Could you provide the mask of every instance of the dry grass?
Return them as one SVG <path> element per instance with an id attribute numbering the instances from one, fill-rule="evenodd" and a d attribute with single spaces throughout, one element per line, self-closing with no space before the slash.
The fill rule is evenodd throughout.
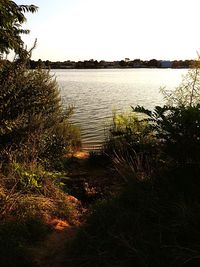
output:
<path id="1" fill-rule="evenodd" d="M 130 153 L 130 151 L 122 150 L 119 149 L 118 151 L 114 150 L 113 152 L 112 159 L 114 166 L 117 171 L 126 183 L 131 179 L 141 180 L 146 180 L 151 178 L 153 173 L 153 168 L 150 156 L 143 153 L 142 152 L 138 153 L 135 152 L 132 148 Z"/>
<path id="2" fill-rule="evenodd" d="M 28 194 L 24 195 L 19 193 L 15 193 L 5 198 L 0 212 L 1 214 L 1 219 L 12 219 L 25 220 L 28 218 L 35 218 L 42 219 L 45 223 L 55 217 L 67 219 L 71 224 L 76 224 L 79 218 L 79 214 L 78 205 L 71 203 L 67 197 L 61 195 L 58 199 L 42 196 Z"/>
<path id="3" fill-rule="evenodd" d="M 48 179 L 43 189 L 43 194 L 34 193 L 30 192 L 18 191 L 16 183 L 12 188 L 7 188 L 4 186 L 0 185 L 0 201 L 1 205 L 0 212 L 0 219 L 5 220 L 10 219 L 25 220 L 28 218 L 39 218 L 44 221 L 48 221 L 56 217 L 66 219 L 72 224 L 76 224 L 79 219 L 81 209 L 81 205 L 79 201 L 63 192 L 55 185 Z M 5 184 L 5 180 L 3 180 Z"/>

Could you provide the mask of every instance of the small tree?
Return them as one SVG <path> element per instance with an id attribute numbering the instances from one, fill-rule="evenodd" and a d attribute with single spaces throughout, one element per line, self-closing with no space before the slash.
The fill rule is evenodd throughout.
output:
<path id="1" fill-rule="evenodd" d="M 172 106 L 178 106 L 176 107 L 185 106 L 183 107 L 189 106 L 191 107 L 200 104 L 200 57 L 198 53 L 198 58 L 197 60 L 193 62 L 193 64 L 188 72 L 183 78 L 182 82 L 174 91 L 168 92 L 164 89 L 161 90 L 165 97 L 167 104 L 167 105 Z"/>

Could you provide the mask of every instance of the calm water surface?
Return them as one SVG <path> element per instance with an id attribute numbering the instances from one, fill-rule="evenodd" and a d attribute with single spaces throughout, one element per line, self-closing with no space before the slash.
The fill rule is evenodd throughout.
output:
<path id="1" fill-rule="evenodd" d="M 52 72 L 57 78 L 60 87 L 62 99 L 65 106 L 73 105 L 75 108 L 75 113 L 72 119 L 76 124 L 80 126 L 83 145 L 83 149 L 90 150 L 98 148 L 102 143 L 105 137 L 105 130 L 108 126 L 111 120 L 113 110 L 122 111 L 130 110 L 130 106 L 142 105 L 148 108 L 153 109 L 155 105 L 162 105 L 164 102 L 162 94 L 160 92 L 161 86 L 171 90 L 180 84 L 182 77 L 188 70 L 182 69 L 119 69 L 83 70 L 52 70 Z"/>

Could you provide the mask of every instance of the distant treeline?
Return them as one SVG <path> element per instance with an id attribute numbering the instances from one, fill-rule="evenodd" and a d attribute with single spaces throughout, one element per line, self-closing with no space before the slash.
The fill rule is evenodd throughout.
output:
<path id="1" fill-rule="evenodd" d="M 34 69 L 38 67 L 48 68 L 55 69 L 94 69 L 115 68 L 190 68 L 194 65 L 195 61 L 196 60 L 179 60 L 169 61 L 152 59 L 148 61 L 146 59 L 145 61 L 138 59 L 131 60 L 128 58 L 123 59 L 125 60 L 115 61 L 105 61 L 103 60 L 99 61 L 91 59 L 92 60 L 78 61 L 78 62 L 67 60 L 69 61 L 62 61 L 64 62 L 59 61 L 53 62 L 48 60 L 44 61 L 43 62 L 40 58 L 38 61 L 31 60 L 30 63 L 30 68 Z"/>

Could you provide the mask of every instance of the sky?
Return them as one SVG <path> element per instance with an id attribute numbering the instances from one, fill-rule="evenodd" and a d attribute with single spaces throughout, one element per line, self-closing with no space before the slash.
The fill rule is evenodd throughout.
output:
<path id="1" fill-rule="evenodd" d="M 88 60 L 92 59 L 99 60 L 121 60 L 125 58 L 146 60 L 155 59 L 160 60 L 191 59 L 195 59 L 200 48 L 200 40 L 199 29 L 200 23 L 199 18 L 200 0 L 46 0 L 16 0 L 16 4 L 36 4 L 39 8 L 38 12 L 34 14 L 26 14 L 27 22 L 22 26 L 32 32 L 28 35 L 22 38 L 29 49 L 32 45 L 37 37 L 37 46 L 33 52 L 32 58 L 36 60 L 40 59 L 45 60 L 57 61 L 76 60 Z"/>

